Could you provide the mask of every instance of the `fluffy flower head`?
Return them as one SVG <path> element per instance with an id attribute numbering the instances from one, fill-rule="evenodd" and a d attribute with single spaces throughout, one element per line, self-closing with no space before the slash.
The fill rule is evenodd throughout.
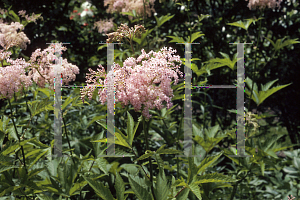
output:
<path id="1" fill-rule="evenodd" d="M 56 74 L 55 69 L 55 64 L 51 63 L 56 59 L 55 50 L 55 45 L 53 44 L 47 48 L 42 51 L 39 49 L 35 50 L 32 54 L 30 59 L 30 63 L 32 63 L 32 67 L 30 69 L 29 75 L 31 75 L 33 79 L 37 84 L 37 85 L 44 88 L 46 83 L 49 83 L 51 88 L 54 89 L 54 78 Z M 61 72 L 63 77 L 62 80 L 62 84 L 67 84 L 71 81 L 75 80 L 76 79 L 76 75 L 74 74 L 79 74 L 79 68 L 75 65 L 68 63 L 66 59 L 62 59 L 61 66 Z M 67 48 L 62 46 L 61 50 L 65 51 L 66 49 Z"/>
<path id="2" fill-rule="evenodd" d="M 117 102 L 121 102 L 124 107 L 130 103 L 134 107 L 135 111 L 142 111 L 143 116 L 149 119 L 151 116 L 148 110 L 156 108 L 160 110 L 164 107 L 161 103 L 166 102 L 168 108 L 172 107 L 172 103 L 171 101 L 173 94 L 171 87 L 172 78 L 174 78 L 174 85 L 178 83 L 178 72 L 183 78 L 183 74 L 179 70 L 180 65 L 176 65 L 176 63 L 182 63 L 179 56 L 171 55 L 177 51 L 163 47 L 160 52 L 155 52 L 151 51 L 147 54 L 143 49 L 141 54 L 137 59 L 132 57 L 125 60 L 122 67 L 116 63 L 112 70 L 105 74 L 104 68 L 100 65 L 100 69 L 98 69 L 98 73 L 90 70 L 91 74 L 88 74 L 87 79 L 87 87 L 81 90 L 82 100 L 87 93 L 90 100 L 92 97 L 92 93 L 96 86 L 104 85 L 104 89 L 99 89 L 99 99 L 103 105 L 107 100 L 108 94 L 112 91 L 116 91 L 115 97 Z M 112 114 L 113 110 L 114 102 L 108 101 L 108 108 Z M 101 80 L 101 77 L 105 77 L 105 81 Z"/>

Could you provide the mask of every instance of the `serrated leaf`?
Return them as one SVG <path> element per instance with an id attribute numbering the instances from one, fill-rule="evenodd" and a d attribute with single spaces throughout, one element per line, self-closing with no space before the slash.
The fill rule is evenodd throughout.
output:
<path id="1" fill-rule="evenodd" d="M 15 168 L 20 168 L 18 166 L 14 165 L 9 166 L 5 166 L 1 165 L 0 168 L 0 173 L 1 173 L 8 170 Z"/>
<path id="2" fill-rule="evenodd" d="M 105 200 L 114 200 L 113 196 L 108 188 L 104 186 L 102 182 L 98 181 L 95 181 L 87 177 L 83 176 L 83 177 L 94 190 L 99 196 Z"/>
<path id="3" fill-rule="evenodd" d="M 238 180 L 229 177 L 225 175 L 218 173 L 214 173 L 210 174 L 207 174 L 200 176 L 195 177 L 195 178 L 193 182 L 193 183 L 197 184 L 213 182 L 235 182 Z"/>
<path id="4" fill-rule="evenodd" d="M 217 155 L 210 157 L 206 157 L 197 168 L 197 174 L 198 174 L 205 171 L 207 167 L 211 166 L 215 161 L 219 159 L 219 157 L 224 153 L 222 152 L 218 153 Z"/>
<path id="5" fill-rule="evenodd" d="M 153 152 L 149 152 L 151 153 L 144 154 L 137 159 L 136 160 L 136 161 L 141 160 L 143 160 L 154 155 L 156 153 Z"/>
<path id="6" fill-rule="evenodd" d="M 193 183 L 189 185 L 188 186 L 188 187 L 196 196 L 199 200 L 202 200 L 201 191 L 200 193 L 200 188 L 197 184 Z"/>
<path id="7" fill-rule="evenodd" d="M 169 188 L 167 180 L 167 178 L 166 178 L 163 170 L 161 171 L 160 169 L 158 176 L 156 180 L 156 184 L 155 193 L 156 199 L 165 200 L 167 200 L 169 192 Z"/>
<path id="8" fill-rule="evenodd" d="M 117 200 L 124 200 L 125 186 L 124 182 L 122 178 L 119 174 L 120 173 L 116 172 L 116 176 L 115 183 L 116 194 Z"/>
<path id="9" fill-rule="evenodd" d="M 197 167 L 194 162 L 194 157 L 188 157 L 188 165 L 189 163 L 188 174 L 187 183 L 190 184 L 195 176 L 197 175 Z"/>
<path id="10" fill-rule="evenodd" d="M 153 198 L 150 192 L 144 187 L 142 186 L 145 184 L 142 185 L 135 179 L 138 178 L 130 175 L 128 176 L 129 182 L 129 183 L 132 189 L 139 200 L 152 200 Z"/>
<path id="11" fill-rule="evenodd" d="M 80 190 L 80 188 L 82 188 L 89 183 L 86 182 L 88 181 L 80 181 L 82 182 L 78 182 L 74 183 L 73 187 L 70 189 L 69 194 L 71 196 L 76 195 L 76 191 Z"/>
<path id="12" fill-rule="evenodd" d="M 19 143 L 20 142 L 16 142 L 11 146 L 7 147 L 5 150 L 1 151 L 1 155 L 4 155 L 5 156 L 11 153 L 22 146 L 31 141 L 35 140 L 37 138 L 30 138 L 32 139 L 25 140 Z"/>

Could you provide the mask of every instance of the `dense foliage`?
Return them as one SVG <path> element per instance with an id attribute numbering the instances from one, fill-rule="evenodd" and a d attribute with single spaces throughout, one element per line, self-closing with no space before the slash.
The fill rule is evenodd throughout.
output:
<path id="1" fill-rule="evenodd" d="M 145 200 L 184 199 L 288 199 L 288 195 L 300 198 L 300 156 L 299 79 L 300 47 L 298 39 L 300 30 L 299 5 L 296 1 L 279 1 L 280 8 L 273 0 L 259 2 L 274 2 L 264 8 L 252 6 L 254 1 L 213 0 L 197 1 L 146 0 L 133 3 L 129 0 L 81 1 L 72 0 L 60 1 L 32 1 L 2 0 L 1 5 L 0 43 L 1 47 L 0 94 L 0 199 L 141 199 Z M 115 156 L 106 156 L 108 106 L 104 105 L 106 92 L 99 93 L 100 88 L 92 89 L 90 93 L 79 87 L 62 88 L 62 139 L 63 157 L 54 157 L 55 119 L 53 80 L 55 51 L 48 43 L 63 42 L 66 49 L 63 53 L 63 85 L 99 85 L 98 79 L 108 80 L 107 51 L 106 39 L 110 42 L 123 42 L 114 46 L 114 61 L 118 71 L 118 99 L 115 103 Z M 192 71 L 192 85 L 235 85 L 237 81 L 237 46 L 228 43 L 254 43 L 244 45 L 245 86 L 245 153 L 254 157 L 230 157 L 236 153 L 236 89 L 192 88 L 193 155 L 198 156 L 174 157 L 184 152 L 184 100 L 185 86 L 183 77 L 179 77 L 177 85 L 175 72 L 168 68 L 172 62 L 181 66 L 178 74 L 183 73 L 186 62 L 184 43 L 201 43 L 192 45 L 191 67 Z M 166 54 L 161 53 L 163 46 L 177 50 L 174 57 L 170 56 L 164 61 Z M 151 60 L 145 56 L 151 51 L 156 52 Z M 97 78 L 93 84 L 88 81 L 93 74 Z M 22 81 L 27 75 L 25 86 L 21 87 Z M 169 99 L 170 89 L 175 96 Z M 172 74 L 172 82 L 166 74 Z M 151 73 L 152 66 L 157 71 Z M 147 107 L 149 114 L 143 111 Z"/>

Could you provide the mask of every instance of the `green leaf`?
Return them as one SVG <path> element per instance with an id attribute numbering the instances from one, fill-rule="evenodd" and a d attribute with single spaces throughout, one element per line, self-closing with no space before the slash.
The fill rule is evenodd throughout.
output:
<path id="1" fill-rule="evenodd" d="M 260 105 L 263 101 L 274 93 L 292 84 L 292 83 L 284 85 L 274 87 L 270 89 L 269 89 L 278 79 L 275 80 L 270 82 L 269 82 L 265 85 L 261 85 L 261 91 L 258 92 L 257 85 L 256 83 L 254 84 L 253 95 L 251 99 L 258 105 Z M 245 80 L 245 81 L 251 90 L 252 85 L 252 81 L 248 76 Z M 245 89 L 246 94 L 250 97 L 251 92 L 247 89 L 246 91 Z"/>
<path id="2" fill-rule="evenodd" d="M 196 196 L 199 200 L 202 200 L 200 189 L 200 188 L 197 184 L 193 183 L 189 185 L 188 186 L 188 187 Z"/>
<path id="3" fill-rule="evenodd" d="M 157 27 L 159 27 L 163 24 L 168 21 L 172 18 L 174 17 L 174 15 L 168 16 L 169 15 L 165 15 L 163 16 L 162 16 L 158 18 L 155 16 L 156 21 L 157 23 Z"/>
<path id="4" fill-rule="evenodd" d="M 134 13 L 132 12 L 119 12 L 124 15 L 128 15 L 134 17 L 135 17 Z"/>
<path id="5" fill-rule="evenodd" d="M 210 173 L 212 174 L 208 174 L 200 176 L 195 177 L 194 181 L 193 182 L 193 183 L 198 184 L 202 183 L 217 182 L 235 182 L 238 180 L 229 177 L 225 175 L 217 173 Z"/>
<path id="6" fill-rule="evenodd" d="M 243 28 L 244 29 L 247 31 L 252 22 L 255 24 L 256 21 L 263 19 L 262 16 L 261 18 L 255 19 L 246 19 L 245 22 L 243 22 L 240 20 L 236 22 L 230 23 L 226 23 L 229 25 Z"/>
<path id="7" fill-rule="evenodd" d="M 115 141 L 115 144 L 119 144 L 120 145 L 128 148 L 131 149 L 131 147 L 127 142 L 127 137 L 116 127 L 114 127 L 116 131 L 115 133 L 115 137 L 116 136 L 118 140 Z M 100 121 L 95 121 L 99 124 L 106 129 L 107 129 L 107 128 L 106 124 Z M 106 142 L 107 140 L 107 138 L 104 138 L 104 139 L 93 141 L 94 142 Z M 113 144 L 114 141 L 109 141 L 109 143 Z M 111 132 L 113 132 L 112 130 Z"/>
<path id="8" fill-rule="evenodd" d="M 167 145 L 165 144 L 161 146 L 156 152 L 156 154 L 178 154 L 183 153 L 181 151 L 173 149 L 162 149 Z"/>
<path id="9" fill-rule="evenodd" d="M 180 43 L 186 43 L 182 37 L 172 36 L 166 36 L 172 39 L 173 40 L 169 41 L 169 43 L 173 42 Z"/>
<path id="10" fill-rule="evenodd" d="M 87 186 L 87 181 L 80 181 L 82 182 L 78 182 L 74 183 L 73 187 L 70 189 L 69 194 L 70 196 L 77 195 L 78 192 L 75 191 L 77 191 L 84 187 L 86 184 Z"/>
<path id="11" fill-rule="evenodd" d="M 282 38 L 284 39 L 279 39 L 275 42 L 277 43 L 275 45 L 274 43 L 271 39 L 267 38 L 266 39 L 271 42 L 271 43 L 273 46 L 275 50 L 276 51 L 277 51 L 286 46 L 298 43 L 300 43 L 298 40 L 297 42 L 298 38 L 294 39 L 290 39 L 285 41 L 286 42 L 282 42 L 284 41 L 286 37 Z"/>
<path id="12" fill-rule="evenodd" d="M 98 120 L 106 119 L 107 116 L 105 115 L 100 115 L 102 116 L 97 116 L 93 117 L 93 119 L 88 123 L 87 127 L 88 127 L 94 122 Z"/>
<path id="13" fill-rule="evenodd" d="M 107 47 L 107 44 L 106 44 L 99 46 L 97 50 L 97 51 L 101 50 L 106 47 Z"/>
<path id="14" fill-rule="evenodd" d="M 176 196 L 176 200 L 185 200 L 189 197 L 188 196 L 190 189 L 187 187 L 185 188 L 180 192 L 178 196 Z"/>
<path id="15" fill-rule="evenodd" d="M 113 196 L 108 188 L 105 187 L 102 182 L 98 181 L 95 181 L 87 177 L 83 176 L 83 177 L 94 190 L 99 196 L 105 200 L 114 200 Z"/>
<path id="16" fill-rule="evenodd" d="M 163 200 L 167 200 L 169 192 L 170 189 L 166 178 L 162 167 L 162 171 L 160 168 L 158 176 L 156 179 L 156 186 L 154 190 L 154 192 L 157 200 L 158 199 Z"/>
<path id="17" fill-rule="evenodd" d="M 8 170 L 15 168 L 20 168 L 18 166 L 14 165 L 9 166 L 5 166 L 1 165 L 0 168 L 0 173 L 1 173 Z"/>
<path id="18" fill-rule="evenodd" d="M 198 20 L 199 22 L 206 18 L 211 17 L 211 15 L 205 15 L 201 14 L 201 16 L 198 16 Z"/>
<path id="19" fill-rule="evenodd" d="M 129 182 L 129 183 L 132 189 L 139 200 L 152 200 L 153 198 L 150 192 L 144 187 L 142 186 L 145 186 L 144 181 L 142 185 L 140 182 L 145 180 L 138 179 L 138 177 L 134 177 L 130 175 L 128 176 Z"/>
<path id="20" fill-rule="evenodd" d="M 119 174 L 120 173 L 116 172 L 116 176 L 115 183 L 116 194 L 117 200 L 124 200 L 125 185 L 122 178 Z"/>
<path id="21" fill-rule="evenodd" d="M 247 30 L 247 29 L 244 24 L 240 19 L 239 21 L 231 23 L 227 23 L 228 25 L 240 27 L 246 30 Z"/>
<path id="22" fill-rule="evenodd" d="M 188 41 L 190 41 L 192 43 L 193 42 L 198 38 L 206 34 L 201 34 L 201 32 L 196 32 L 192 34 L 191 39 L 189 35 L 188 37 Z"/>
<path id="23" fill-rule="evenodd" d="M 138 121 L 135 126 L 136 127 L 132 127 L 134 126 L 134 122 L 133 118 L 129 112 L 127 112 L 128 119 L 127 120 L 127 128 L 128 142 L 131 147 L 132 145 L 132 144 L 135 134 L 140 123 L 142 119 L 142 115 L 141 117 L 139 117 Z"/>
<path id="24" fill-rule="evenodd" d="M 198 174 L 205 171 L 207 167 L 211 166 L 215 161 L 219 159 L 219 157 L 224 153 L 222 152 L 218 153 L 217 155 L 210 157 L 206 157 L 197 168 L 198 172 L 197 170 L 197 174 Z"/>
<path id="25" fill-rule="evenodd" d="M 19 17 L 13 10 L 9 10 L 9 14 L 13 16 L 12 17 L 8 15 L 12 20 L 13 18 L 13 21 L 20 22 L 20 18 Z"/>
<path id="26" fill-rule="evenodd" d="M 67 31 L 69 30 L 65 27 L 63 26 L 61 26 L 56 30 L 61 31 Z"/>
<path id="27" fill-rule="evenodd" d="M 194 162 L 194 157 L 188 157 L 189 168 L 188 169 L 188 174 L 187 183 L 190 184 L 195 176 L 197 175 L 197 171 L 198 171 L 197 167 Z"/>
<path id="28" fill-rule="evenodd" d="M 35 140 L 37 138 L 30 138 L 32 139 L 25 140 L 19 143 L 20 142 L 16 142 L 11 146 L 7 147 L 6 149 L 1 151 L 0 155 L 6 156 L 7 155 L 11 153 L 22 146 L 31 141 Z"/>
<path id="29" fill-rule="evenodd" d="M 143 160 L 154 155 L 156 153 L 153 152 L 148 153 L 144 154 L 137 159 L 136 160 L 136 161 L 141 160 Z"/>
<path id="30" fill-rule="evenodd" d="M 30 165 L 28 169 L 29 169 L 43 156 L 49 151 L 47 150 L 40 150 L 39 153 L 35 158 L 35 159 Z"/>

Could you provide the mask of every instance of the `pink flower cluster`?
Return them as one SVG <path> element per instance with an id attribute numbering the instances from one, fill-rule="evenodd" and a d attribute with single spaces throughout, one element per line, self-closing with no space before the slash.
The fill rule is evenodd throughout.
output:
<path id="1" fill-rule="evenodd" d="M 0 67 L 0 99 L 5 98 L 12 98 L 12 97 L 15 91 L 16 92 L 22 91 L 23 87 L 23 83 L 25 88 L 26 88 L 32 84 L 31 77 L 26 75 L 25 72 L 25 68 L 31 65 L 28 63 L 23 59 L 19 59 L 13 60 L 9 58 L 6 58 L 6 62 L 11 63 L 11 65 L 4 67 Z M 9 54 L 3 54 L 3 52 L 1 52 L 1 58 L 9 56 Z"/>
<path id="2" fill-rule="evenodd" d="M 113 18 L 109 19 L 109 20 L 107 19 L 98 21 L 94 23 L 94 28 L 97 28 L 99 33 L 106 33 L 114 28 L 113 19 Z"/>
<path id="3" fill-rule="evenodd" d="M 274 9 L 275 9 L 277 5 L 278 6 L 280 10 L 280 4 L 282 1 L 283 0 L 278 0 L 278 3 L 277 0 L 249 0 L 249 1 L 248 6 L 251 11 L 252 7 L 254 9 L 256 9 L 256 7 L 259 7 L 259 9 L 263 9 L 268 6 L 269 8 Z M 247 1 L 248 1 L 248 0 L 245 0 Z"/>
<path id="4" fill-rule="evenodd" d="M 0 45 L 6 50 L 7 50 L 11 47 L 15 46 L 19 46 L 23 49 L 26 49 L 27 47 L 26 43 L 29 43 L 30 45 L 30 41 L 24 32 L 17 32 L 18 29 L 23 30 L 24 28 L 24 26 L 18 22 L 12 22 L 10 25 L 2 23 L 0 23 Z"/>
<path id="5" fill-rule="evenodd" d="M 132 12 L 132 10 L 135 10 L 138 17 L 139 16 L 143 16 L 144 14 L 144 7 L 143 0 L 104 0 L 104 6 L 105 6 L 109 5 L 106 11 L 108 12 L 106 13 L 113 13 L 128 12 Z M 149 0 L 149 2 L 148 2 L 145 0 L 144 0 L 145 4 L 145 8 L 146 10 L 145 12 L 148 17 L 151 17 L 151 12 L 155 12 L 154 5 L 155 0 Z M 131 20 L 133 16 L 129 16 L 130 21 Z"/>
<path id="6" fill-rule="evenodd" d="M 45 83 L 49 83 L 52 90 L 53 88 L 54 90 L 54 78 L 56 73 L 55 70 L 55 64 L 51 63 L 56 59 L 55 50 L 55 45 L 53 44 L 41 52 L 41 49 L 38 49 L 33 52 L 29 61 L 32 65 L 31 70 L 28 75 L 32 76 L 32 78 L 37 84 L 37 85 L 41 87 L 45 87 Z M 76 79 L 76 75 L 74 74 L 79 74 L 79 68 L 75 65 L 71 64 L 67 62 L 67 58 L 62 60 L 61 72 L 63 77 L 62 80 L 62 84 L 67 84 L 71 81 Z M 67 48 L 62 46 L 61 50 L 65 51 Z"/>
<path id="7" fill-rule="evenodd" d="M 87 87 L 81 90 L 81 97 L 83 101 L 86 94 L 91 101 L 93 90 L 94 92 L 95 87 L 104 85 L 104 89 L 99 89 L 98 95 L 102 105 L 106 102 L 108 90 L 116 90 L 116 101 L 121 103 L 123 107 L 130 103 L 134 108 L 136 112 L 142 110 L 142 115 L 149 119 L 151 116 L 149 113 L 149 109 L 157 108 L 159 110 L 163 108 L 162 102 L 166 101 L 168 110 L 173 105 L 171 99 L 173 96 L 173 92 L 171 88 L 171 78 L 175 78 L 174 85 L 178 83 L 178 72 L 183 78 L 183 74 L 179 70 L 180 65 L 176 65 L 176 62 L 181 64 L 182 63 L 179 56 L 171 55 L 177 52 L 170 47 L 168 51 L 166 47 L 163 47 L 160 52 L 156 52 L 150 51 L 147 55 L 143 48 L 142 53 L 137 59 L 130 57 L 123 62 L 123 67 L 117 64 L 115 64 L 112 70 L 111 69 L 106 76 L 104 68 L 100 65 L 99 66 L 98 72 L 94 72 L 93 70 L 89 69 L 91 73 L 87 75 Z M 113 112 L 113 102 L 108 102 L 108 107 L 111 113 Z M 115 87 L 108 84 L 113 77 L 114 79 Z M 105 79 L 104 83 L 101 77 Z M 154 57 L 150 57 L 152 53 Z"/>

